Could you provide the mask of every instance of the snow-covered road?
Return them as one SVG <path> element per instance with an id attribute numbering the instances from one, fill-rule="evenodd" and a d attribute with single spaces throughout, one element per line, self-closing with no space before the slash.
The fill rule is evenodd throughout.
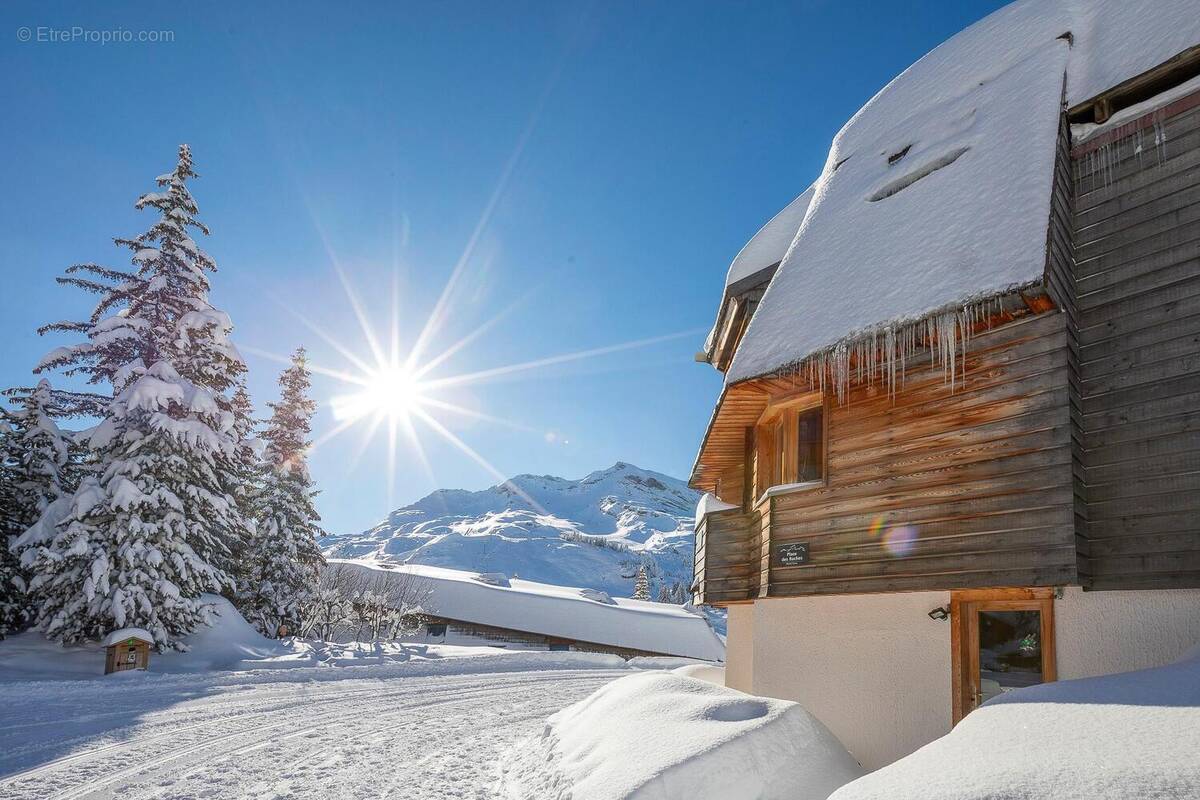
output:
<path id="1" fill-rule="evenodd" d="M 584 697 L 629 670 L 584 668 L 535 671 L 423 674 L 383 667 L 376 670 L 296 670 L 265 675 L 181 676 L 143 675 L 104 681 L 0 684 L 0 797 L 69 800 L 80 798 L 363 798 L 487 798 L 496 775 L 496 759 L 507 745 L 538 730 L 545 716 Z"/>

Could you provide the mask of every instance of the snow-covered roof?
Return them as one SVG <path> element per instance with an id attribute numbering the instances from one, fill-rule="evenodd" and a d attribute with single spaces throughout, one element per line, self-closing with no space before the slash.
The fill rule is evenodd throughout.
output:
<path id="1" fill-rule="evenodd" d="M 143 628 L 128 627 L 112 631 L 102 640 L 101 645 L 105 647 L 111 646 L 130 639 L 138 639 L 153 644 L 154 640 L 151 634 Z"/>
<path id="2" fill-rule="evenodd" d="M 361 569 L 393 574 L 406 573 L 417 575 L 428 582 L 430 590 L 429 613 L 444 618 L 593 643 L 713 661 L 724 661 L 724 645 L 702 616 L 690 612 L 679 606 L 621 598 L 598 599 L 588 590 L 510 578 L 506 587 L 479 581 L 477 573 L 420 565 L 391 565 L 349 560 L 330 559 L 328 563 L 351 565 Z"/>
<path id="3" fill-rule="evenodd" d="M 744 246 L 730 265 L 726 279 L 727 286 L 781 262 L 795 237 L 813 197 L 814 186 L 810 186 L 767 222 Z"/>
<path id="4" fill-rule="evenodd" d="M 1150 5 L 1118 0 L 1021 0 L 997 11 L 943 43 L 889 83 L 856 114 L 836 136 L 800 228 L 756 312 L 725 378 L 730 383 L 776 371 L 857 336 L 1042 281 L 1055 152 L 1063 101 L 1071 107 L 1152 68 L 1200 42 L 1200 19 L 1194 0 L 1158 0 Z"/>

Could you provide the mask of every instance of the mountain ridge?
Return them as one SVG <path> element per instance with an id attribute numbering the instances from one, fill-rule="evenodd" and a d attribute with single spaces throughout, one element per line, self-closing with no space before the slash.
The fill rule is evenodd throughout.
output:
<path id="1" fill-rule="evenodd" d="M 520 474 L 484 490 L 437 489 L 414 502 L 390 512 L 383 521 L 361 533 L 326 536 L 319 542 L 326 556 L 395 563 L 412 563 L 481 572 L 502 572 L 535 581 L 603 590 L 614 596 L 632 596 L 638 568 L 646 568 L 653 598 L 682 602 L 688 594 L 692 576 L 694 509 L 701 495 L 678 479 L 619 460 L 613 466 L 592 472 L 577 480 L 551 475 Z"/>

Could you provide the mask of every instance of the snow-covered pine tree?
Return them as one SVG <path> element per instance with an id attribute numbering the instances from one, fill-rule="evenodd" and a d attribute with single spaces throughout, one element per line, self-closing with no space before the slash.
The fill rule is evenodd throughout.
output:
<path id="1" fill-rule="evenodd" d="M 231 547 L 234 563 L 232 570 L 237 584 L 237 592 L 232 599 L 239 605 L 244 604 L 254 584 L 254 522 L 259 513 L 258 505 L 262 494 L 264 467 L 261 456 L 261 443 L 255 435 L 254 409 L 244 381 L 239 381 L 231 399 L 232 425 L 236 443 L 226 474 L 232 482 L 228 490 L 237 505 L 239 517 L 249 524 L 245 541 L 235 541 Z"/>
<path id="2" fill-rule="evenodd" d="M 320 518 L 313 504 L 315 493 L 305 460 L 315 403 L 308 397 L 310 382 L 305 350 L 302 346 L 295 352 L 291 365 L 280 376 L 281 395 L 279 402 L 270 404 L 272 415 L 262 436 L 266 443 L 263 488 L 257 504 L 259 511 L 256 521 L 255 558 L 256 579 L 251 591 L 249 617 L 264 635 L 276 636 L 283 625 L 293 633 L 300 629 L 303 611 L 317 583 L 320 567 L 325 563 L 315 540 L 325 534 L 318 525 Z"/>
<path id="3" fill-rule="evenodd" d="M 650 600 L 650 591 L 648 574 L 645 564 L 638 567 L 636 578 L 634 591 L 632 598 L 638 600 Z"/>
<path id="4" fill-rule="evenodd" d="M 682 582 L 675 581 L 671 590 L 669 602 L 678 605 L 683 605 L 687 603 L 688 599 L 687 591 Z"/>
<path id="5" fill-rule="evenodd" d="M 656 602 L 668 604 L 672 602 L 672 598 L 671 591 L 665 581 L 660 586 L 656 598 Z"/>
<path id="6" fill-rule="evenodd" d="M 9 389 L 3 394 L 16 400 L 17 408 L 0 410 L 0 506 L 0 602 L 0 637 L 23 628 L 32 617 L 27 594 L 28 573 L 20 566 L 18 540 L 56 500 L 71 492 L 79 479 L 72 459 L 72 446 L 69 434 L 60 429 L 54 418 L 66 414 L 48 381 L 44 379 L 33 389 Z"/>
<path id="7" fill-rule="evenodd" d="M 84 333 L 86 341 L 48 353 L 36 371 L 58 368 L 87 375 L 91 384 L 111 384 L 112 396 L 87 440 L 96 468 L 60 509 L 50 508 L 28 535 L 37 539 L 21 561 L 32 573 L 29 589 L 37 608 L 37 621 L 49 637 L 66 643 L 97 638 L 118 627 L 136 626 L 148 629 L 160 649 L 174 645 L 208 617 L 201 593 L 231 588 L 230 559 L 249 529 L 229 491 L 234 478 L 226 474 L 237 443 L 230 400 L 224 395 L 246 369 L 228 337 L 232 326 L 228 316 L 208 303 L 208 276 L 217 266 L 191 239 L 190 228 L 208 234 L 186 184 L 195 174 L 189 147 L 182 145 L 175 170 L 156 179 L 160 191 L 143 195 L 134 207 L 158 211 L 158 218 L 143 235 L 115 242 L 131 251 L 133 269 L 122 271 L 91 264 L 75 265 L 59 281 L 101 296 L 88 321 L 49 324 L 40 330 Z"/>

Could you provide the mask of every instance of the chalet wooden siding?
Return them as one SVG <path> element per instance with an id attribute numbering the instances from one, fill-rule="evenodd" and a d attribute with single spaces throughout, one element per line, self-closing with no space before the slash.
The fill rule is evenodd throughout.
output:
<path id="1" fill-rule="evenodd" d="M 1090 576 L 1090 548 L 1087 536 L 1086 468 L 1083 457 L 1082 426 L 1082 404 L 1080 392 L 1078 331 L 1079 316 L 1074 268 L 1073 218 L 1074 212 L 1074 184 L 1070 151 L 1070 130 L 1065 113 L 1061 119 L 1056 157 L 1051 212 L 1047 234 L 1047 263 L 1045 283 L 1047 292 L 1067 318 L 1069 410 L 1072 422 L 1072 465 L 1074 480 L 1075 535 L 1078 581 L 1086 586 Z"/>
<path id="2" fill-rule="evenodd" d="M 1056 311 L 1027 316 L 974 337 L 952 393 L 939 366 L 909 367 L 902 387 L 892 398 L 884 387 L 852 386 L 845 403 L 829 405 L 827 485 L 778 495 L 769 499 L 769 559 L 764 596 L 1012 586 L 1049 586 L 1076 583 L 1077 569 L 1067 314 Z M 786 567 L 779 563 L 780 546 L 794 541 L 809 544 L 810 564 Z"/>
<path id="3" fill-rule="evenodd" d="M 1086 497 L 1086 587 L 1098 589 L 1200 586 L 1200 94 L 1194 94 L 1074 148 L 1074 276 L 1077 289 L 1082 458 Z"/>
<path id="4" fill-rule="evenodd" d="M 759 522 L 754 513 L 748 513 L 740 509 L 712 512 L 705 516 L 697 530 L 695 553 L 695 580 L 699 589 L 700 602 L 716 604 L 746 600 L 758 595 L 761 543 L 759 536 Z"/>

